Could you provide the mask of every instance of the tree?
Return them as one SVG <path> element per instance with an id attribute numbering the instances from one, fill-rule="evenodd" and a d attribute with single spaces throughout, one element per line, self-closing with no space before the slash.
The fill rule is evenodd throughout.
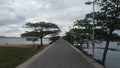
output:
<path id="1" fill-rule="evenodd" d="M 69 32 L 66 32 L 65 36 L 62 37 L 67 41 L 72 44 L 72 38 L 73 40 L 70 30 Z"/>
<path id="2" fill-rule="evenodd" d="M 87 29 L 92 28 L 92 25 L 90 23 L 91 21 L 87 19 L 87 17 L 84 18 L 86 19 L 78 20 L 76 22 L 75 21 L 73 26 L 75 27 L 76 26 L 80 29 Z"/>
<path id="3" fill-rule="evenodd" d="M 59 27 L 55 24 L 51 23 L 47 22 L 49 23 L 44 22 L 40 22 L 34 23 L 28 22 L 27 24 L 26 22 L 26 27 L 29 28 L 33 29 L 29 32 L 25 33 L 24 33 L 20 36 L 25 36 L 23 37 L 27 36 L 25 37 L 29 38 L 33 37 L 31 38 L 37 37 L 35 38 L 40 38 L 41 46 L 43 46 L 43 40 L 42 42 L 43 37 L 50 34 L 59 33 L 60 31 Z"/>
<path id="4" fill-rule="evenodd" d="M 51 44 L 60 38 L 59 33 L 60 32 L 61 32 L 60 30 L 59 32 L 55 32 L 50 35 L 51 37 L 48 39 L 52 42 L 48 43 Z"/>
<path id="5" fill-rule="evenodd" d="M 26 38 L 27 41 L 32 41 L 33 42 L 33 46 L 35 42 L 39 40 L 38 39 L 34 32 L 27 32 L 22 34 L 21 33 L 21 37 Z"/>
<path id="6" fill-rule="evenodd" d="M 100 0 L 101 4 L 100 3 L 101 9 L 101 10 L 102 11 L 98 12 L 97 16 L 98 15 L 97 23 L 102 23 L 102 29 L 105 29 L 103 30 L 107 32 L 105 39 L 106 39 L 106 45 L 104 51 L 103 58 L 102 59 L 102 63 L 105 64 L 105 61 L 108 49 L 109 45 L 109 43 L 113 38 L 114 32 L 115 30 L 119 30 L 120 28 L 120 1 L 118 0 Z"/>
<path id="7" fill-rule="evenodd" d="M 60 36 L 52 36 L 54 37 L 50 37 L 49 40 L 51 41 L 50 44 L 51 44 L 56 41 L 56 40 L 60 38 Z"/>
<path id="8" fill-rule="evenodd" d="M 91 39 L 92 31 L 92 24 L 90 24 L 91 21 L 87 19 L 87 17 L 84 18 L 86 19 L 78 20 L 75 22 L 74 23 L 74 27 L 75 27 L 77 28 L 73 29 L 73 31 L 76 35 L 78 39 L 79 37 L 78 41 L 80 44 L 82 49 L 82 44 L 85 43 L 86 43 L 87 47 L 89 46 L 88 43 Z"/>

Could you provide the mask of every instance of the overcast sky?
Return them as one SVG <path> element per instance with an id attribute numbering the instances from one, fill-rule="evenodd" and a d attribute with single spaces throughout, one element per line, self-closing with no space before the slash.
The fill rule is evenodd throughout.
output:
<path id="1" fill-rule="evenodd" d="M 20 36 L 20 34 L 24 32 L 25 31 L 27 31 L 21 26 L 24 26 L 26 22 L 37 22 L 42 21 L 51 22 L 56 24 L 61 28 L 62 32 L 63 35 L 67 30 L 68 32 L 69 26 L 72 26 L 74 21 L 76 21 L 78 19 L 83 19 L 85 15 L 86 14 L 92 12 L 92 5 L 85 5 L 85 1 L 86 3 L 88 0 L 0 0 L 0 35 L 11 36 Z M 94 0 L 90 0 L 89 1 L 93 1 Z"/>

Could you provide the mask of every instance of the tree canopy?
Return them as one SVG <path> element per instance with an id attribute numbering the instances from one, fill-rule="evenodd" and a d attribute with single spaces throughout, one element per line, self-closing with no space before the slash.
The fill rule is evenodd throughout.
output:
<path id="1" fill-rule="evenodd" d="M 43 44 L 42 45 L 43 41 L 42 40 L 44 36 L 52 34 L 60 33 L 60 29 L 59 28 L 56 24 L 48 22 L 41 22 L 33 23 L 29 22 L 25 24 L 26 29 L 27 28 L 31 28 L 31 31 L 26 31 L 25 33 L 21 34 L 21 37 L 30 38 L 34 38 L 32 37 L 39 38 L 41 39 L 41 47 Z"/>

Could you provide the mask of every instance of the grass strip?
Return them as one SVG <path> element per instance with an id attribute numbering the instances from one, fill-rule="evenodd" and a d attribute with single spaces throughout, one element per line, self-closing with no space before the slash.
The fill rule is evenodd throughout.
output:
<path id="1" fill-rule="evenodd" d="M 43 48 L 35 50 L 32 48 L 26 48 L 12 47 L 1 47 L 0 45 L 0 68 L 14 68 L 18 65 L 22 63 L 28 59 L 32 56 L 34 55 L 43 49 Z"/>

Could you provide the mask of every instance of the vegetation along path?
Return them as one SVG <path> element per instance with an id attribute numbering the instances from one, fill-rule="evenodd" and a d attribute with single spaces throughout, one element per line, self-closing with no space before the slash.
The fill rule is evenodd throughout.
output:
<path id="1" fill-rule="evenodd" d="M 22 67 L 23 68 L 95 68 L 93 64 L 90 62 L 82 55 L 73 47 L 67 42 L 65 40 L 61 39 L 58 40 L 53 44 L 43 53 L 37 57 L 34 61 L 30 63 L 25 67 L 24 66 L 24 65 L 18 67 L 18 68 Z M 100 66 L 96 67 L 99 68 L 99 67 Z"/>

